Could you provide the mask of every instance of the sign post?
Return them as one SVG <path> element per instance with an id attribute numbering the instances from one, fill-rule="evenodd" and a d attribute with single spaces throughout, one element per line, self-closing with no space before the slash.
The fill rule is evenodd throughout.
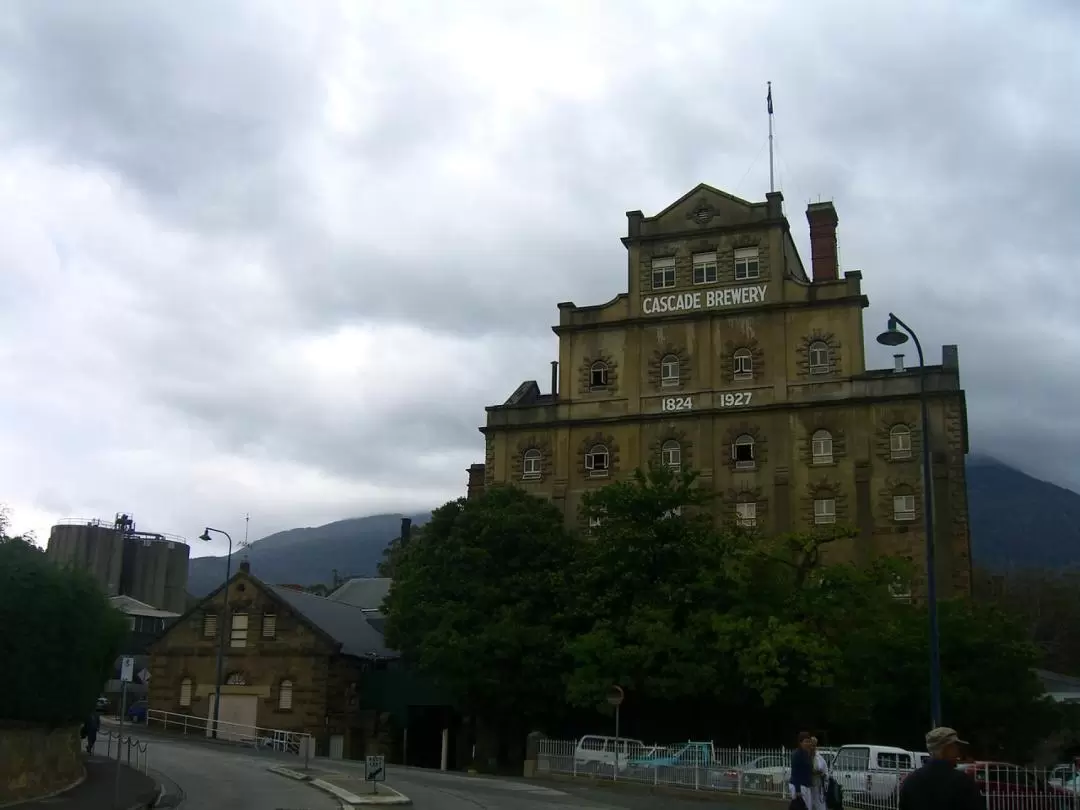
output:
<path id="1" fill-rule="evenodd" d="M 617 781 L 620 761 L 620 708 L 625 696 L 624 691 L 617 685 L 613 685 L 609 690 L 607 697 L 607 702 L 615 708 L 615 770 L 612 778 Z"/>
<path id="2" fill-rule="evenodd" d="M 121 751 L 120 747 L 123 740 L 123 726 L 126 709 L 126 692 L 128 683 L 132 682 L 134 673 L 134 657 L 125 656 L 121 658 L 120 676 L 121 686 L 121 694 L 117 749 L 117 757 L 115 767 L 114 796 L 114 807 L 118 806 L 119 800 L 119 794 Z"/>
<path id="3" fill-rule="evenodd" d="M 372 782 L 372 793 L 377 795 L 377 783 L 381 781 L 385 782 L 386 777 L 385 770 L 385 757 L 381 755 L 371 755 L 365 757 L 365 780 Z"/>

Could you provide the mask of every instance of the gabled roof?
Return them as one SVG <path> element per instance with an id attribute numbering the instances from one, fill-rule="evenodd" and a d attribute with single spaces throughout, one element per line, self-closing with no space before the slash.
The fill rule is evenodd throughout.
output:
<path id="1" fill-rule="evenodd" d="M 127 595 L 118 595 L 109 598 L 111 606 L 129 615 L 163 618 L 171 618 L 181 615 L 175 612 L 162 610 Z"/>
<path id="2" fill-rule="evenodd" d="M 695 196 L 703 193 L 711 194 L 746 208 L 761 207 L 764 203 L 754 203 L 723 191 L 704 182 L 699 184 L 676 200 L 661 211 L 646 219 L 659 220 Z"/>
<path id="3" fill-rule="evenodd" d="M 382 659 L 397 658 L 399 653 L 386 648 L 383 635 L 370 624 L 363 609 L 349 604 L 281 586 L 265 586 L 268 590 L 309 622 L 339 643 L 343 654 L 364 658 L 375 657 Z"/>
<path id="4" fill-rule="evenodd" d="M 383 602 L 390 590 L 392 579 L 384 577 L 356 577 L 347 581 L 330 594 L 328 598 L 333 601 L 368 610 L 381 610 Z"/>
<path id="5" fill-rule="evenodd" d="M 382 633 L 369 623 L 365 611 L 361 608 L 284 586 L 270 586 L 242 568 L 228 581 L 230 585 L 243 576 L 276 601 L 296 612 L 301 620 L 330 641 L 340 645 L 341 654 L 363 658 L 396 659 L 400 654 L 386 647 Z M 181 625 L 184 621 L 218 596 L 225 587 L 224 583 L 187 610 L 154 644 L 159 644 L 170 634 L 171 629 Z"/>

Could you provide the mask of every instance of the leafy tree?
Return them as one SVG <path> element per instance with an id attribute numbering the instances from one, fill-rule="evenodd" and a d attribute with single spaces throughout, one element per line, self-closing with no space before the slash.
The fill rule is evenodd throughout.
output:
<path id="1" fill-rule="evenodd" d="M 1048 570 L 1034 568 L 1015 570 L 996 575 L 978 570 L 975 577 L 975 595 L 980 602 L 995 605 L 1018 620 L 1025 628 L 1029 638 L 1039 651 L 1041 666 L 1052 671 L 1069 674 L 1080 673 L 1080 572 L 1073 570 Z"/>
<path id="2" fill-rule="evenodd" d="M 93 579 L 84 573 L 57 567 L 34 545 L 21 538 L 10 538 L 0 529 L 0 622 L 4 629 L 0 639 L 0 721 L 54 726 L 80 722 L 91 709 L 118 651 L 127 628 L 122 614 L 112 608 Z"/>
<path id="3" fill-rule="evenodd" d="M 560 512 L 551 503 L 509 486 L 496 486 L 477 499 L 457 499 L 435 510 L 429 523 L 414 533 L 408 544 L 396 553 L 394 581 L 386 601 L 386 638 L 389 645 L 400 651 L 407 662 L 451 692 L 465 711 L 497 723 L 522 726 L 550 714 L 562 704 L 562 675 L 566 668 L 560 606 L 564 603 L 566 577 L 574 557 L 573 539 L 566 533 Z"/>
<path id="4" fill-rule="evenodd" d="M 713 617 L 730 606 L 738 555 L 732 539 L 716 532 L 706 506 L 708 495 L 696 485 L 697 475 L 654 465 L 647 471 L 637 471 L 633 478 L 585 494 L 582 507 L 583 521 L 595 524 L 588 539 L 580 543 L 572 581 L 577 633 L 567 644 L 574 665 L 567 678 L 568 699 L 577 706 L 594 707 L 601 704 L 612 683 L 621 686 L 630 698 L 657 701 L 713 692 L 718 683 L 729 682 L 728 662 L 716 655 L 718 640 Z"/>

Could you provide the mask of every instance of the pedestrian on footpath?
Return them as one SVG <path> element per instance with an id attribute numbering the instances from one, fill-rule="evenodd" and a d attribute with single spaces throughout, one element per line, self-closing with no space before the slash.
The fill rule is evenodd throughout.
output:
<path id="1" fill-rule="evenodd" d="M 799 732 L 797 739 L 797 746 L 791 756 L 789 792 L 791 800 L 790 810 L 796 810 L 800 802 L 806 810 L 813 810 L 814 806 L 812 793 L 813 777 L 813 755 L 811 751 L 811 735 L 807 732 Z"/>
<path id="2" fill-rule="evenodd" d="M 908 775 L 900 785 L 898 810 L 985 810 L 985 804 L 974 779 L 955 768 L 962 755 L 962 749 L 967 743 L 959 738 L 955 730 L 948 727 L 938 727 L 927 733 L 925 738 L 927 750 L 933 757 L 921 767 Z"/>
<path id="3" fill-rule="evenodd" d="M 100 723 L 100 719 L 97 713 L 94 712 L 89 715 L 84 723 L 82 730 L 82 735 L 86 741 L 86 754 L 93 754 Z"/>
<path id="4" fill-rule="evenodd" d="M 818 750 L 818 738 L 811 736 L 810 741 L 810 752 L 813 758 L 812 769 L 812 799 L 813 803 L 809 810 L 827 810 L 826 793 L 830 778 L 828 765 L 824 757 Z"/>

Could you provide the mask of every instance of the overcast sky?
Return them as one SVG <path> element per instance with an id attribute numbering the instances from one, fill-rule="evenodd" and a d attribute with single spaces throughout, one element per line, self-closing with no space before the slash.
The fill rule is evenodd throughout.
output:
<path id="1" fill-rule="evenodd" d="M 918 330 L 935 363 L 943 343 L 958 343 L 973 448 L 1080 491 L 1080 5 L 1072 0 L 1021 2 L 630 2 L 332 2 L 321 0 L 4 0 L 0 12 L 0 501 L 11 506 L 14 527 L 46 534 L 54 519 L 133 513 L 139 528 L 196 536 L 208 522 L 241 536 L 248 511 L 253 539 L 275 530 L 383 511 L 431 507 L 464 493 L 466 465 L 483 460 L 483 406 L 503 401 L 524 378 L 548 382 L 557 302 L 601 303 L 626 287 L 625 210 L 655 213 L 701 181 L 754 201 L 768 190 L 765 81 L 774 81 L 778 182 L 807 264 L 806 202 L 836 200 L 843 268 L 864 271 L 869 337 L 892 309 Z M 890 352 L 874 344 L 870 357 L 887 366 Z"/>

